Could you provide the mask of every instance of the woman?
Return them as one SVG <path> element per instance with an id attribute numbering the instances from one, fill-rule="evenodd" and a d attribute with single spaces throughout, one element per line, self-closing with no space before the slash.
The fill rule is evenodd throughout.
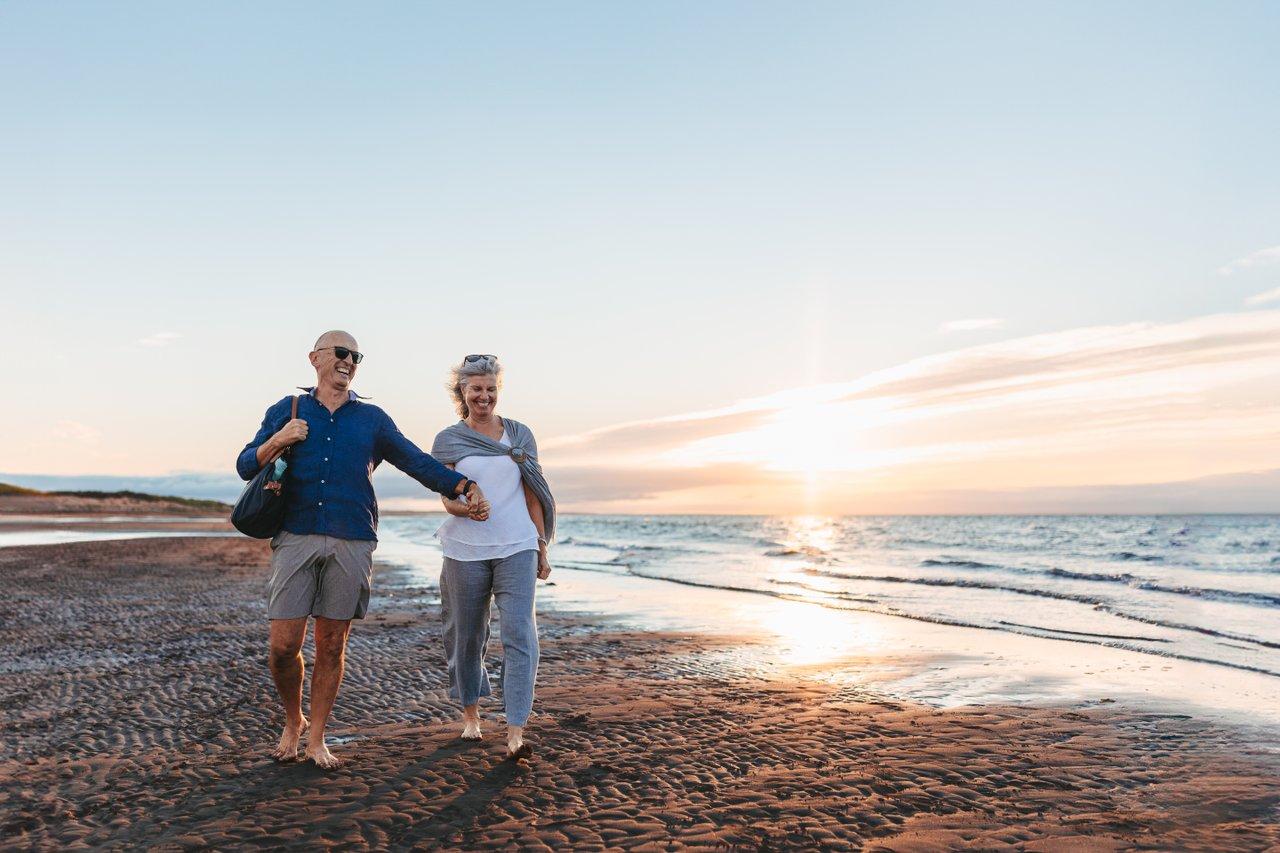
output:
<path id="1" fill-rule="evenodd" d="M 483 659 L 489 635 L 491 600 L 498 604 L 503 651 L 502 684 L 508 731 L 508 759 L 529 758 L 533 749 L 523 741 L 523 729 L 531 711 L 539 654 L 534 605 L 536 580 L 549 577 L 548 544 L 554 537 L 555 504 L 537 460 L 537 448 L 531 431 L 522 424 L 495 414 L 503 371 L 494 355 L 468 355 L 452 372 L 449 388 L 462 420 L 437 434 L 431 455 L 478 483 L 488 502 L 472 508 L 462 499 L 441 499 L 450 516 L 436 533 L 445 552 L 440 582 L 445 648 L 451 694 L 463 707 L 463 739 L 481 739 L 478 699 L 492 692 Z"/>

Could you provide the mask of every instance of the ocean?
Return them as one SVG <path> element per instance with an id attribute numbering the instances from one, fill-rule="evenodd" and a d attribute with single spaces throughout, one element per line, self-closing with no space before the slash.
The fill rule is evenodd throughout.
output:
<path id="1" fill-rule="evenodd" d="M 563 515 L 552 560 L 558 568 L 615 576 L 639 577 L 670 585 L 672 595 L 691 586 L 800 602 L 822 609 L 866 611 L 912 620 L 1060 640 L 1066 657 L 1072 644 L 1093 644 L 1280 678 L 1280 516 L 1045 516 L 784 518 L 733 516 L 637 516 Z M 385 517 L 382 537 L 431 547 L 441 515 Z M 623 595 L 612 607 L 624 615 L 629 607 Z"/>

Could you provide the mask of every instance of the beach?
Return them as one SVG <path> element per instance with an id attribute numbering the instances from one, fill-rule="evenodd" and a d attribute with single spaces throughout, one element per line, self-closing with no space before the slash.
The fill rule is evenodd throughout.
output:
<path id="1" fill-rule="evenodd" d="M 1115 3 L 353 3 L 6 3 L 0 6 L 0 267 L 9 368 L 0 467 L 0 851 L 956 851 L 1280 853 L 1280 164 L 1280 3 Z"/>
<path id="2" fill-rule="evenodd" d="M 1056 705 L 985 703 L 941 708 L 820 676 L 812 661 L 778 662 L 755 632 L 640 631 L 599 615 L 543 606 L 539 615 L 543 654 L 535 712 L 526 733 L 536 752 L 528 765 L 505 762 L 497 705 L 486 706 L 486 740 L 474 746 L 458 740 L 457 712 L 446 696 L 436 589 L 422 573 L 379 557 L 370 616 L 352 630 L 346 677 L 329 731 L 344 766 L 326 773 L 307 763 L 278 765 L 267 757 L 282 722 L 265 662 L 265 542 L 194 535 L 0 548 L 0 571 L 10 588 L 0 605 L 0 679 L 5 724 L 0 735 L 0 831 L 15 848 L 134 847 L 259 847 L 632 849 L 727 848 L 1123 850 L 1128 849 L 1263 850 L 1280 843 L 1280 754 L 1228 724 L 1121 702 L 1071 709 Z M 500 649 L 495 633 L 488 658 L 496 675 Z"/>

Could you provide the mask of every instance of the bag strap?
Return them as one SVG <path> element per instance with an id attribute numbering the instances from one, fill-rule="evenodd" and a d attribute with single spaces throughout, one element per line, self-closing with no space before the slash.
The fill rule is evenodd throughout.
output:
<path id="1" fill-rule="evenodd" d="M 298 408 L 300 395 L 294 395 L 291 404 L 291 420 L 297 419 Z M 283 451 L 282 456 L 286 456 L 291 455 L 292 445 L 291 445 Z"/>

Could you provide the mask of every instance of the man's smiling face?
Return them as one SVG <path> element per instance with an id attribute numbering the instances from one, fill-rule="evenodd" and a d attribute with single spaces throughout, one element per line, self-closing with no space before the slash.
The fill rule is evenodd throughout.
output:
<path id="1" fill-rule="evenodd" d="M 343 390 L 347 390 L 354 378 L 357 368 L 353 356 L 349 354 L 343 359 L 338 358 L 334 348 L 339 347 L 354 352 L 358 351 L 358 344 L 350 334 L 343 332 L 328 332 L 317 341 L 315 349 L 310 353 L 310 360 L 316 371 L 318 384 L 331 386 Z"/>

